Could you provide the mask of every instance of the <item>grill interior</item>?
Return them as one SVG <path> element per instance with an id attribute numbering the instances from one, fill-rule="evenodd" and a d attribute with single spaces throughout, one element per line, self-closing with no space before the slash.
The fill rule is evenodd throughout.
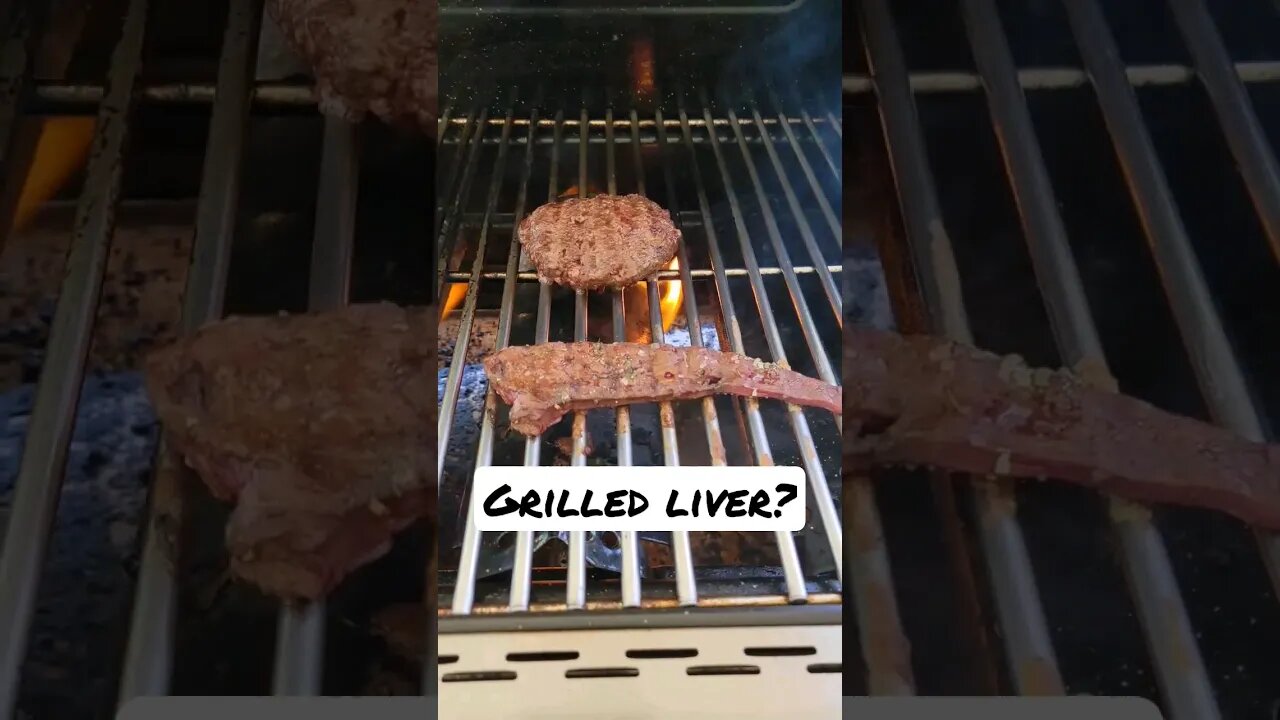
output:
<path id="1" fill-rule="evenodd" d="M 506 432 L 506 408 L 487 395 L 477 355 L 505 345 L 564 340 L 656 342 L 713 347 L 791 363 L 794 369 L 838 384 L 839 294 L 839 125 L 836 107 L 797 97 L 789 106 L 770 88 L 760 104 L 716 104 L 696 95 L 697 103 L 647 109 L 565 110 L 563 105 L 514 105 L 499 111 L 446 106 L 441 146 L 444 203 L 438 208 L 445 316 L 441 326 L 441 611 L 457 614 L 511 610 L 838 602 L 839 517 L 833 493 L 839 473 L 839 426 L 828 413 L 788 410 L 780 403 L 719 399 L 590 412 L 564 421 L 535 442 Z M 767 463 L 804 465 L 810 474 L 811 523 L 799 536 L 738 533 L 615 534 L 554 538 L 515 533 L 484 537 L 468 528 L 463 511 L 467 485 L 475 465 L 536 464 L 731 465 Z M 539 284 L 515 242 L 513 227 L 538 204 L 582 192 L 588 194 L 641 192 L 670 210 L 683 234 L 677 267 L 640 287 L 589 295 Z"/>
<path id="2" fill-rule="evenodd" d="M 3 239 L 4 301 L 26 329 L 5 334 L 4 436 L 0 523 L 5 529 L 0 590 L 7 631 L 0 635 L 0 717 L 112 717 L 116 705 L 140 694 L 420 694 L 420 658 L 435 636 L 423 627 L 423 581 L 431 545 L 422 526 L 405 533 L 385 560 L 365 568 L 323 604 L 289 609 L 247 587 L 225 583 L 224 523 L 227 510 L 182 469 L 156 462 L 161 436 L 141 387 L 136 360 L 148 349 L 222 314 L 268 314 L 382 300 L 419 306 L 431 301 L 430 203 L 435 173 L 428 139 L 399 134 L 374 122 L 353 126 L 320 117 L 310 82 L 255 62 L 272 49 L 260 36 L 264 4 L 259 0 L 177 6 L 130 0 L 92 4 L 68 73 L 30 76 L 31 65 L 5 64 L 0 101 L 0 139 L 20 138 L 38 119 L 96 118 L 86 162 L 28 228 Z M 42 23 L 6 26 L 4 62 L 26 61 L 23 32 L 41 36 Z M 27 160 L 4 157 L 6 201 L 21 187 Z M 15 347 L 25 367 L 8 375 Z M 42 242 L 71 253 L 65 265 Z M 7 3 L 5 13 L 37 4 Z"/>
<path id="3" fill-rule="evenodd" d="M 351 299 L 425 302 L 434 286 L 462 300 L 441 322 L 442 535 L 441 614 L 479 622 L 514 611 L 790 604 L 833 607 L 842 597 L 831 563 L 832 528 L 820 511 L 796 538 L 581 538 L 575 543 L 469 535 L 459 511 L 475 463 L 627 462 L 656 465 L 715 461 L 707 431 L 718 426 L 727 464 L 758 462 L 760 449 L 834 483 L 838 427 L 819 413 L 803 411 L 814 453 L 784 408 L 762 402 L 758 422 L 744 402 L 690 403 L 631 410 L 631 445 L 619 441 L 615 412 L 590 412 L 578 447 L 568 420 L 531 447 L 502 433 L 505 409 L 486 422 L 484 386 L 468 359 L 501 340 L 643 337 L 734 346 L 766 358 L 783 351 L 796 369 L 817 376 L 832 367 L 841 320 L 889 324 L 880 296 L 887 289 L 899 328 L 939 332 L 1051 366 L 1103 353 L 1123 390 L 1171 410 L 1213 419 L 1248 435 L 1270 436 L 1280 410 L 1276 247 L 1280 13 L 1264 0 L 1206 8 L 1197 0 L 1146 0 L 1130 3 L 861 2 L 848 6 L 843 109 L 812 80 L 740 89 L 689 82 L 659 103 L 599 100 L 613 77 L 589 77 L 590 102 L 559 89 L 534 99 L 474 84 L 447 109 L 440 139 L 440 194 L 432 192 L 430 151 L 393 142 L 382 130 L 321 121 L 307 83 L 252 79 L 260 2 L 233 0 L 226 20 L 209 10 L 214 63 L 182 58 L 161 73 L 142 51 L 182 47 L 198 23 L 141 0 L 100 3 L 88 25 L 110 26 L 91 61 L 60 79 L 27 79 L 21 24 L 6 39 L 0 86 L 0 140 L 18 131 L 16 118 L 47 112 L 99 116 L 89 167 L 49 219 L 73 250 L 57 313 L 46 311 L 47 348 L 19 373 L 28 386 L 5 394 L 16 434 L 5 435 L 7 468 L 0 611 L 19 631 L 0 636 L 0 714 L 9 715 L 21 691 L 36 716 L 108 716 L 112 698 L 144 693 L 360 692 L 370 659 L 383 655 L 366 626 L 380 601 L 417 599 L 402 578 L 422 570 L 422 545 L 405 545 L 322 607 L 296 613 L 233 592 L 209 605 L 208 583 L 174 586 L 153 529 L 183 500 L 184 528 L 199 527 L 216 556 L 218 513 L 162 472 L 144 512 L 149 474 L 135 484 L 130 512 L 146 552 L 101 560 L 74 537 L 99 508 L 77 500 L 78 478 L 102 476 L 80 443 L 98 387 L 78 358 L 103 338 L 93 321 L 117 288 L 100 261 L 126 221 L 175 227 L 195 247 L 179 329 L 226 311 L 267 313 L 341 302 L 349 257 Z M 1137 694 L 1157 699 L 1171 718 L 1274 716 L 1279 622 L 1275 540 L 1208 513 L 1157 507 L 1150 513 L 1052 483 L 990 488 L 927 473 L 888 470 L 844 484 L 851 600 L 843 605 L 849 653 L 845 692 Z M 680 269 L 622 297 L 542 290 L 511 241 L 520 214 L 569 192 L 641 191 L 672 210 L 686 235 Z M 710 666 L 827 674 L 840 660 L 750 656 L 767 638 L 660 662 L 676 676 Z M 58 618 L 79 611 L 63 599 L 100 582 L 82 569 L 93 562 L 112 571 L 106 631 L 76 627 L 87 650 L 59 645 Z M 592 667 L 649 671 L 644 657 L 583 651 Z M 476 657 L 442 656 L 445 671 L 508 661 L 476 642 Z M 669 329 L 653 327 L 675 282 L 685 298 Z M 434 222 L 399 212 L 437 196 Z M 567 677 L 561 665 L 541 665 L 521 678 Z M 675 21 L 693 46 L 705 24 Z M 576 613 L 520 614 L 531 625 Z M 500 86 L 514 64 L 486 66 Z M 122 677 L 89 671 L 121 659 Z M 144 454 L 154 450 L 154 428 L 143 423 Z M 172 131 L 175 148 L 154 140 Z"/>

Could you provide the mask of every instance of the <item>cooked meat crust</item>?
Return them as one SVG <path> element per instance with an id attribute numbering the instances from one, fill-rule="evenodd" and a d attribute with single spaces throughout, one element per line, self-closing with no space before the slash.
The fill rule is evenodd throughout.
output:
<path id="1" fill-rule="evenodd" d="M 436 360 L 429 326 L 435 315 L 384 304 L 356 306 L 329 313 L 280 317 L 232 318 L 209 326 L 149 356 L 146 370 L 148 394 L 165 428 L 167 443 L 197 472 L 216 497 L 237 503 L 226 530 L 232 572 L 277 596 L 309 599 L 324 595 L 349 572 L 387 552 L 393 534 L 429 511 L 433 501 L 435 385 L 426 375 Z"/>
<path id="2" fill-rule="evenodd" d="M 862 453 L 845 457 L 846 472 L 861 463 L 928 465 L 980 475 L 1059 479 L 1140 501 L 1196 506 L 1222 511 L 1258 527 L 1280 531 L 1280 446 L 1248 441 L 1221 428 L 1160 410 L 1139 400 L 1088 384 L 1071 372 L 1029 368 L 1016 356 L 1003 357 L 929 336 L 907 336 L 861 328 L 846 328 L 844 352 L 845 403 L 864 430 L 874 431 Z"/>
<path id="3" fill-rule="evenodd" d="M 1207 423 L 1165 412 L 1137 399 L 1089 384 L 1069 371 L 1029 368 L 1016 356 L 999 356 L 929 336 L 909 336 L 863 328 L 846 328 L 842 389 L 750 358 L 711 350 L 626 344 L 558 343 L 507 348 L 486 358 L 485 367 L 492 387 L 511 407 L 510 426 L 519 433 L 539 434 L 570 411 L 660 400 L 694 398 L 717 393 L 775 398 L 839 412 L 842 395 L 861 441 L 845 456 L 844 470 L 856 472 L 862 466 L 890 464 L 927 465 L 975 475 L 1058 479 L 1138 501 L 1195 506 L 1225 512 L 1261 529 L 1280 530 L 1280 446 L 1253 442 Z"/>
<path id="4" fill-rule="evenodd" d="M 437 132 L 438 80 L 437 30 L 438 8 L 437 0 L 269 0 L 268 10 L 292 48 L 313 69 L 322 112 L 354 122 L 370 112 L 392 125 L 415 126 L 433 136 Z"/>
<path id="5" fill-rule="evenodd" d="M 601 195 L 585 199 L 573 198 L 541 206 L 524 218 L 519 227 L 519 238 L 526 253 L 543 280 L 582 290 L 592 290 L 629 285 L 642 280 L 665 268 L 676 255 L 680 235 L 667 211 L 643 196 L 632 194 L 623 196 Z"/>
<path id="6" fill-rule="evenodd" d="M 762 360 L 710 349 L 622 343 L 550 343 L 506 348 L 484 359 L 486 374 L 494 390 L 511 406 L 510 427 L 526 435 L 539 435 L 569 411 L 677 399 L 689 399 L 721 394 L 773 398 L 841 413 L 841 389 Z"/>

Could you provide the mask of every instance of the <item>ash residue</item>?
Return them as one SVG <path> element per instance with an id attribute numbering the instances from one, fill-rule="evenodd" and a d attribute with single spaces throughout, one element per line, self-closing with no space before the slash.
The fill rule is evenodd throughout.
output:
<path id="1" fill-rule="evenodd" d="M 138 520 L 143 516 L 149 473 L 159 431 L 137 372 L 88 377 L 84 385 L 67 458 L 65 476 L 43 574 L 31 634 L 30 650 L 23 670 L 20 706 L 36 717 L 92 717 L 93 708 L 105 707 L 113 692 L 123 627 L 128 611 L 137 563 Z M 28 384 L 0 396 L 0 525 L 7 525 L 36 387 Z"/>
<path id="2" fill-rule="evenodd" d="M 842 296 L 844 316 L 854 324 L 889 330 L 895 327 L 881 262 L 871 253 L 848 252 L 843 260 L 843 279 Z"/>

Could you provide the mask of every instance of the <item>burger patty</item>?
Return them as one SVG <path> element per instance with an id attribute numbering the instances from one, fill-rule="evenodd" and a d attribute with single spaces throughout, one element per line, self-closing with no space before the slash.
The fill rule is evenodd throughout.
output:
<path id="1" fill-rule="evenodd" d="M 542 280 L 581 290 L 592 290 L 629 285 L 642 280 L 665 268 L 675 256 L 681 235 L 674 225 L 668 212 L 643 196 L 632 194 L 623 196 L 601 195 L 585 199 L 573 198 L 538 207 L 519 224 L 519 237 L 523 247 Z"/>
<path id="2" fill-rule="evenodd" d="M 392 125 L 417 127 L 434 137 L 437 129 L 438 87 L 437 23 L 438 7 L 436 0 L 269 0 L 269 12 L 292 48 L 313 70 L 322 113 L 358 123 L 369 112 Z"/>

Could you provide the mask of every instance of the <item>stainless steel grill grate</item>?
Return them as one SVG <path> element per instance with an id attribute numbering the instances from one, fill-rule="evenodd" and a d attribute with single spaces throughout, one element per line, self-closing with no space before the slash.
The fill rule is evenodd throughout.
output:
<path id="1" fill-rule="evenodd" d="M 622 296 L 574 297 L 538 285 L 509 236 L 524 212 L 568 187 L 645 192 L 671 208 L 690 242 L 681 248 L 679 269 L 660 273 L 656 280 L 681 283 L 684 327 L 712 326 L 714 342 L 805 365 L 818 375 L 834 372 L 831 325 L 841 326 L 835 257 L 841 122 L 836 111 L 783 114 L 771 98 L 756 107 L 590 115 L 445 112 L 439 147 L 448 155 L 439 224 L 441 283 L 467 283 L 442 408 L 458 406 L 468 336 L 495 294 L 501 341 L 585 335 L 617 339 L 627 333 L 627 315 L 642 315 L 653 339 L 674 340 L 659 324 L 662 286 L 649 282 L 641 306 Z M 960 274 L 947 236 L 915 106 L 916 94 L 985 91 L 1035 265 L 1065 359 L 1104 361 L 1022 95 L 1026 91 L 1092 85 L 1107 123 L 1206 397 L 1221 422 L 1250 437 L 1262 435 L 1255 402 L 1246 393 L 1130 87 L 1203 82 L 1273 247 L 1276 241 L 1276 161 L 1239 83 L 1276 82 L 1280 72 L 1275 62 L 1230 63 L 1200 0 L 1172 3 L 1196 66 L 1123 66 L 1095 2 L 1065 3 L 1085 68 L 1015 68 L 991 1 L 963 2 L 978 73 L 908 73 L 887 2 L 866 0 L 857 9 L 873 77 L 845 76 L 846 93 L 876 92 L 915 266 L 935 330 L 965 340 L 970 334 Z M 54 510 L 120 184 L 119 170 L 134 103 L 211 103 L 213 108 L 184 325 L 220 314 L 247 114 L 254 104 L 311 106 L 310 87 L 251 82 L 261 2 L 233 0 L 217 85 L 139 83 L 147 0 L 132 0 L 107 83 L 103 87 L 30 82 L 23 23 L 7 36 L 0 66 L 0 140 L 8 140 L 21 113 L 88 104 L 100 117 L 73 245 L 0 560 L 0 617 L 14 618 L 0 642 L 0 714 L 11 715 Z M 495 590 L 476 571 L 482 537 L 467 529 L 441 626 L 450 633 L 524 625 L 537 630 L 612 623 L 622 607 L 631 615 L 677 607 L 776 606 L 761 614 L 692 614 L 698 623 L 827 621 L 841 599 L 840 584 L 809 575 L 794 537 L 776 537 L 781 571 L 773 582 L 745 583 L 692 561 L 692 538 L 673 537 L 672 577 L 644 578 L 636 537 L 619 538 L 624 563 L 617 588 L 587 573 L 584 536 L 571 538 L 569 571 L 535 567 L 533 536 L 515 537 L 513 577 Z M 821 543 L 841 558 L 842 533 L 824 478 L 833 478 L 822 418 L 791 409 L 769 416 L 770 407 L 706 401 L 659 409 L 660 462 L 755 462 L 789 452 L 809 470 L 820 509 Z M 1113 525 L 1169 715 L 1182 719 L 1221 715 L 1163 539 L 1143 509 L 1114 502 Z M 1011 495 L 996 489 L 984 501 L 980 527 L 1009 666 L 1020 693 L 1065 691 Z M 854 482 L 843 506 L 857 539 L 848 549 L 857 621 L 872 693 L 912 692 L 911 665 L 895 605 L 889 560 L 870 483 Z M 157 474 L 119 699 L 169 692 L 176 611 L 173 576 L 164 558 L 170 519 L 182 516 L 182 495 L 170 468 Z M 342 301 L 351 236 L 351 191 L 358 166 L 349 127 L 328 123 L 319 206 L 326 214 L 313 268 L 315 306 Z M 318 690 L 319 607 L 282 613 L 274 690 L 301 693 Z M 501 414 L 487 398 L 475 462 L 545 462 L 552 441 L 517 443 L 498 435 Z M 634 454 L 639 407 L 614 420 L 618 463 L 645 461 Z M 1280 586 L 1280 543 L 1263 536 L 1261 557 L 1275 584 Z M 455 412 L 441 412 L 440 457 L 464 424 Z M 581 432 L 570 451 L 572 463 L 590 461 Z M 520 611 L 592 609 L 590 621 L 576 614 Z M 517 299 L 532 289 L 532 320 Z M 700 434 L 679 431 L 690 414 Z M 734 441 L 737 422 L 750 442 Z"/>
<path id="2" fill-rule="evenodd" d="M 1249 438 L 1262 438 L 1260 414 L 1244 383 L 1140 113 L 1131 84 L 1146 82 L 1204 82 L 1243 172 L 1246 185 L 1274 245 L 1271 217 L 1279 200 L 1274 159 L 1240 82 L 1275 79 L 1263 65 L 1232 66 L 1211 20 L 1199 0 L 1174 1 L 1172 6 L 1198 66 L 1178 73 L 1123 67 L 1106 21 L 1094 0 L 1065 3 L 1072 31 L 1086 65 L 1084 72 L 1020 71 L 1015 67 L 994 1 L 964 0 L 959 4 L 978 71 L 976 75 L 908 76 L 890 5 L 882 0 L 865 0 L 859 4 L 859 17 L 871 79 L 846 78 L 846 91 L 875 90 L 914 267 L 927 312 L 926 329 L 969 343 L 972 339 L 961 276 L 945 226 L 915 104 L 915 92 L 978 90 L 985 94 L 1035 272 L 1063 360 L 1109 383 L 1110 376 L 1023 92 L 1092 83 L 1175 316 L 1204 395 L 1216 420 Z M 1160 532 L 1153 525 L 1150 510 L 1112 499 L 1110 515 L 1130 589 L 1151 654 L 1167 714 L 1175 718 L 1219 718 L 1220 710 Z M 984 486 L 980 493 L 978 526 L 1009 670 L 1018 691 L 1025 694 L 1061 694 L 1065 691 L 1010 486 Z M 1260 537 L 1263 561 L 1280 589 L 1275 538 Z"/>
<path id="3" fill-rule="evenodd" d="M 501 282 L 495 347 L 505 347 L 533 314 L 532 341 L 547 342 L 555 326 L 575 339 L 629 340 L 628 312 L 647 319 L 641 332 L 659 343 L 673 339 L 663 324 L 659 282 L 646 282 L 643 298 L 628 300 L 625 291 L 590 297 L 542 286 L 522 297 L 537 309 L 517 303 L 521 285 L 537 279 L 521 256 L 514 228 L 531 207 L 570 192 L 643 192 L 669 207 L 683 233 L 677 268 L 659 274 L 656 279 L 679 283 L 681 316 L 691 345 L 717 342 L 722 348 L 812 366 L 817 377 L 838 383 L 835 365 L 841 299 L 833 276 L 839 272 L 839 223 L 836 216 L 839 158 L 831 115 L 790 117 L 756 108 L 727 110 L 720 116 L 679 108 L 674 114 L 609 111 L 592 119 L 585 108 L 569 118 L 562 110 L 549 118 L 535 110 L 521 118 L 510 108 L 499 121 L 481 110 L 458 118 L 447 108 L 440 140 L 449 158 L 440 217 L 440 281 L 467 282 L 441 403 L 438 444 L 442 479 L 456 471 L 447 462 L 460 418 L 459 395 L 481 296 Z M 795 539 L 785 532 L 774 537 L 783 583 L 773 598 L 702 594 L 686 532 L 671 538 L 674 583 L 642 584 L 639 538 L 633 533 L 620 533 L 621 592 L 604 602 L 588 602 L 587 537 L 570 533 L 562 601 L 538 603 L 534 595 L 534 534 L 516 532 L 507 610 L 680 606 L 840 601 L 833 585 L 806 579 Z M 785 411 L 791 438 L 767 425 L 757 400 L 744 402 L 749 448 L 727 441 L 725 405 L 708 398 L 700 402 L 700 447 L 692 452 L 677 431 L 676 409 L 666 402 L 658 408 L 661 464 L 676 465 L 702 454 L 711 464 L 773 463 L 780 443 L 808 470 L 818 521 L 838 577 L 842 540 L 831 484 L 837 479 L 839 423 L 827 423 L 817 438 L 806 413 L 792 406 Z M 651 463 L 633 454 L 633 409 L 621 408 L 612 426 L 612 437 L 587 437 L 585 412 L 573 418 L 569 463 L 588 463 L 588 444 L 614 448 L 608 459 L 622 465 Z M 491 611 L 478 596 L 481 535 L 466 518 L 448 615 Z M 474 465 L 494 464 L 500 409 L 492 394 L 485 397 Z M 549 438 L 526 440 L 518 462 L 545 463 Z M 743 332 L 744 295 L 754 301 L 760 330 L 753 338 Z M 553 305 L 572 296 L 572 321 L 553 312 Z M 793 228 L 803 242 L 789 248 L 782 227 Z M 477 200 L 478 177 L 489 181 L 482 205 Z M 791 311 L 775 310 L 779 296 L 790 299 Z M 798 348 L 809 352 L 801 361 L 795 357 Z M 730 167 L 741 167 L 746 173 L 735 177 Z"/>
<path id="4" fill-rule="evenodd" d="M 588 569 L 606 553 L 600 537 L 568 532 L 563 566 L 538 562 L 540 538 L 529 532 L 513 533 L 508 566 L 493 561 L 505 538 L 483 538 L 468 515 L 462 519 L 457 563 L 444 561 L 445 535 L 441 538 L 440 654 L 441 708 L 448 714 L 478 718 L 503 713 L 517 695 L 523 708 L 564 708 L 561 681 L 571 682 L 575 706 L 593 706 L 617 690 L 670 698 L 650 707 L 660 714 L 713 706 L 746 717 L 831 712 L 841 660 L 839 637 L 843 537 L 832 488 L 839 480 L 840 422 L 800 408 L 721 398 L 581 413 L 536 439 L 503 436 L 505 408 L 482 388 L 482 400 L 460 400 L 469 381 L 468 355 L 496 304 L 497 325 L 485 347 L 558 339 L 667 342 L 714 346 L 782 362 L 836 384 L 840 326 L 839 122 L 833 112 L 784 113 L 776 97 L 762 105 L 713 109 L 704 96 L 697 109 L 566 111 L 508 108 L 498 120 L 483 112 L 444 113 L 441 150 L 447 180 L 442 184 L 440 278 L 461 310 L 441 328 L 442 340 L 453 341 L 451 357 L 442 356 L 442 387 L 438 442 L 442 500 L 470 482 L 472 466 L 601 462 L 622 465 L 797 464 L 809 474 L 810 532 L 741 540 L 760 547 L 760 557 L 712 565 L 699 559 L 698 546 L 718 534 L 672 532 L 669 567 L 657 569 L 646 561 L 640 533 L 617 532 L 613 574 Z M 530 209 L 569 193 L 644 193 L 670 210 L 682 234 L 677 266 L 634 288 L 589 296 L 539 283 L 520 250 L 516 227 Z M 756 675 L 785 679 L 801 696 L 762 700 Z M 479 700 L 456 683 L 493 682 L 502 690 Z M 892 586 L 886 574 L 856 584 L 855 593 L 876 582 Z M 892 603 L 872 616 L 896 624 Z M 678 306 L 671 307 L 671 289 L 679 288 Z"/>
<path id="5" fill-rule="evenodd" d="M 0 602 L 9 631 L 0 636 L 0 717 L 13 717 L 40 573 L 62 483 L 63 469 L 114 225 L 127 137 L 137 102 L 212 105 L 182 318 L 183 329 L 188 332 L 222 315 L 238 208 L 249 119 L 253 109 L 287 107 L 315 113 L 315 97 L 310 85 L 274 83 L 255 86 L 253 78 L 263 13 L 263 0 L 231 0 L 215 86 L 190 84 L 144 86 L 140 81 L 146 24 L 151 10 L 148 0 L 130 0 L 104 87 L 33 83 L 23 46 L 30 28 L 24 23 L 6 40 L 0 85 L 0 138 L 7 142 L 21 114 L 98 105 L 98 118 L 87 177 L 78 207 L 75 233 L 30 426 L 0 560 Z M 178 612 L 174 549 L 187 506 L 185 469 L 160 461 L 155 472 L 125 654 L 117 701 L 121 705 L 140 695 L 166 695 L 171 691 Z M 355 125 L 327 118 L 325 124 L 310 275 L 309 307 L 320 310 L 346 304 L 351 268 L 359 158 Z M 325 647 L 325 610 L 322 602 L 295 608 L 280 606 L 272 689 L 275 694 L 320 694 Z M 435 647 L 433 631 L 426 647 Z"/>

